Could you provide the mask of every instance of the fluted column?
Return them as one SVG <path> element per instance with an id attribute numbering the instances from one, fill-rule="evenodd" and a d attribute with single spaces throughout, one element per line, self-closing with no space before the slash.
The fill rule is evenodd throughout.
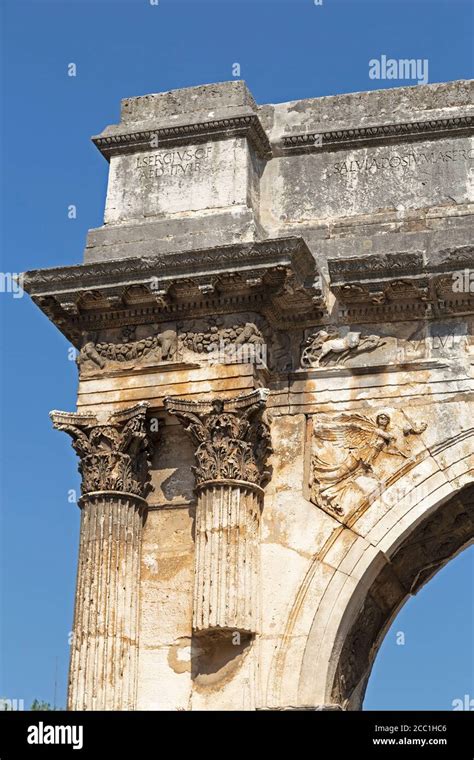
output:
<path id="1" fill-rule="evenodd" d="M 188 433 L 197 445 L 195 474 L 197 497 L 196 524 L 195 577 L 193 607 L 193 629 L 196 634 L 226 632 L 256 633 L 258 626 L 259 550 L 260 516 L 263 504 L 263 486 L 269 475 L 264 465 L 271 450 L 269 425 L 264 412 L 268 393 L 265 388 L 230 400 L 215 399 L 210 403 L 165 399 L 165 407 L 183 422 Z"/>
<path id="2" fill-rule="evenodd" d="M 72 435 L 74 448 L 80 457 L 79 470 L 82 476 L 80 505 L 81 511 L 80 542 L 68 695 L 68 710 L 134 710 L 136 703 L 137 671 L 139 630 L 139 588 L 142 530 L 147 504 L 145 498 L 149 490 L 151 443 L 145 424 L 147 404 L 143 403 L 100 420 L 94 415 L 51 412 L 54 427 Z"/>

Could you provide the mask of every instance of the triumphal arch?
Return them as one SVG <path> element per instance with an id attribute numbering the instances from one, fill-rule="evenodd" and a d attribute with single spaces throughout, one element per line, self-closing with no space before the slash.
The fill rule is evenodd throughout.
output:
<path id="1" fill-rule="evenodd" d="M 68 703 L 71 710 L 171 710 L 360 709 L 371 666 L 385 632 L 402 604 L 474 538 L 473 365 L 474 264 L 471 223 L 473 176 L 471 84 L 463 81 L 258 105 L 243 82 L 235 81 L 124 99 L 119 122 L 92 139 L 110 166 L 104 225 L 89 232 L 82 264 L 27 272 L 24 286 L 42 311 L 77 349 L 79 377 L 77 411 L 52 411 L 52 424 L 72 438 L 82 480 L 80 541 Z"/>

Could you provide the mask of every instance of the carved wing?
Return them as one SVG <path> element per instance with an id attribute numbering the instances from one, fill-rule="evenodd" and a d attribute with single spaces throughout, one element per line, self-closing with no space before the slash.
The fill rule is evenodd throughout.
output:
<path id="1" fill-rule="evenodd" d="M 342 414 L 330 422 L 316 422 L 314 426 L 314 434 L 322 440 L 331 442 L 339 445 L 347 449 L 362 449 L 367 446 L 371 447 L 374 435 L 379 433 L 377 425 L 368 418 L 358 414 Z"/>

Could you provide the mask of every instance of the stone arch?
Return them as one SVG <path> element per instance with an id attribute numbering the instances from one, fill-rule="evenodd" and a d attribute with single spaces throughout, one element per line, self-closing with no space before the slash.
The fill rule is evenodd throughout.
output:
<path id="1" fill-rule="evenodd" d="M 342 527 L 326 553 L 320 553 L 313 559 L 293 602 L 282 643 L 273 660 L 269 684 L 268 701 L 275 706 L 291 705 L 300 707 L 337 705 L 345 709 L 356 710 L 361 708 L 366 686 L 376 654 L 391 623 L 409 596 L 415 593 L 441 568 L 474 540 L 474 460 L 471 428 L 457 436 L 443 441 L 427 450 L 426 457 L 382 494 L 370 507 L 365 516 L 348 527 Z M 382 509 L 380 502 L 390 503 L 390 491 L 395 495 L 389 508 Z M 347 536 L 350 531 L 356 534 L 348 548 Z M 330 552 L 332 567 L 326 566 Z M 299 679 L 294 678 L 295 668 L 299 673 Z"/>

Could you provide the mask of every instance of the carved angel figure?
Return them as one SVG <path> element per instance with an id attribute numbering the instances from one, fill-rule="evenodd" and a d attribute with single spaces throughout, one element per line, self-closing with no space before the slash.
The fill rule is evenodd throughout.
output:
<path id="1" fill-rule="evenodd" d="M 319 506 L 323 506 L 340 515 L 346 513 L 344 507 L 365 493 L 362 483 L 358 479 L 363 477 L 378 480 L 372 468 L 381 453 L 407 459 L 411 456 L 398 443 L 401 432 L 405 437 L 423 432 L 426 428 L 426 423 L 418 427 L 407 424 L 403 429 L 392 427 L 390 414 L 381 411 L 374 421 L 362 415 L 354 413 L 339 415 L 332 423 L 322 423 L 316 420 L 314 425 L 315 447 L 312 454 L 310 484 L 312 501 Z"/>

